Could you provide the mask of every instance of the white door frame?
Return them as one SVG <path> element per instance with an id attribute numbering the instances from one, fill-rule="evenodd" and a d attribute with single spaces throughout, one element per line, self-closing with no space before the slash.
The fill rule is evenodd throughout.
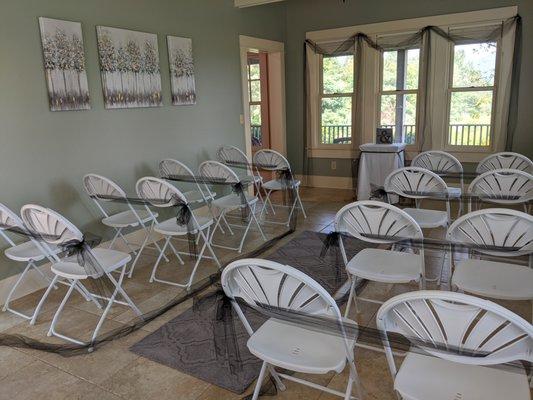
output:
<path id="1" fill-rule="evenodd" d="M 274 77 L 275 79 L 269 79 L 270 92 L 275 94 L 274 99 L 270 98 L 270 115 L 275 114 L 279 117 L 274 121 L 271 120 L 271 148 L 286 156 L 286 122 L 285 77 L 285 66 L 284 43 L 280 42 L 239 35 L 241 65 L 244 129 L 245 148 L 247 156 L 251 158 L 252 154 L 251 135 L 249 104 L 250 100 L 247 88 L 247 53 L 250 51 L 260 51 L 269 53 L 270 58 L 277 61 L 274 63 L 269 63 L 269 77 Z M 270 69 L 272 64 L 273 70 Z M 271 85 L 275 85 L 274 89 Z"/>

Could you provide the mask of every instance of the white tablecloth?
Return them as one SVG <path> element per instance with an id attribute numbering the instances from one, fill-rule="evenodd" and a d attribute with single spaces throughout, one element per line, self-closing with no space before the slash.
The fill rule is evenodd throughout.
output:
<path id="1" fill-rule="evenodd" d="M 369 200 L 372 191 L 372 187 L 382 187 L 387 176 L 395 170 L 404 166 L 405 152 L 405 144 L 378 144 L 368 143 L 360 146 L 361 153 L 359 163 L 357 200 Z"/>

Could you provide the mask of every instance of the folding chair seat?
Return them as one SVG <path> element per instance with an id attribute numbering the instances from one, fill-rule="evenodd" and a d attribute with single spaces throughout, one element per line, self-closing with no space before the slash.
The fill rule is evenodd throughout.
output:
<path id="1" fill-rule="evenodd" d="M 255 224 L 263 240 L 266 241 L 266 238 L 255 214 L 256 207 L 258 200 L 257 195 L 250 195 L 244 188 L 244 199 L 247 204 L 243 204 L 243 200 L 239 194 L 234 192 L 216 199 L 212 201 L 212 206 L 216 209 L 215 226 L 212 231 L 211 242 L 213 246 L 241 252 L 252 224 Z M 227 166 L 217 161 L 205 161 L 199 167 L 199 174 L 207 180 L 221 180 L 227 184 L 235 185 L 241 182 L 236 173 Z M 225 222 L 230 234 L 233 235 L 232 227 L 245 228 L 238 247 L 234 247 L 213 243 L 213 237 L 216 230 L 221 224 L 221 222 Z M 246 225 L 229 224 L 226 217 L 230 211 L 241 210 L 246 207 L 249 209 Z"/>
<path id="2" fill-rule="evenodd" d="M 221 282 L 226 295 L 231 299 L 234 308 L 250 336 L 247 346 L 251 353 L 264 362 L 253 393 L 253 400 L 258 399 L 261 386 L 267 373 L 272 376 L 279 390 L 286 390 L 281 378 L 302 384 L 348 399 L 354 399 L 352 392 L 354 383 L 358 394 L 358 399 L 362 398 L 361 389 L 353 355 L 355 338 L 347 338 L 345 324 L 354 322 L 343 318 L 335 301 L 328 292 L 310 277 L 292 267 L 267 260 L 257 259 L 243 259 L 231 263 L 224 270 L 221 277 Z M 302 314 L 322 317 L 339 331 L 330 333 L 302 325 L 297 322 L 285 321 L 278 318 L 269 318 L 257 331 L 253 330 L 240 307 L 244 303 L 256 308 L 261 304 Z M 344 393 L 290 375 L 277 372 L 275 367 L 308 374 L 326 374 L 330 372 L 341 373 L 348 365 L 349 377 Z"/>
<path id="3" fill-rule="evenodd" d="M 509 258 L 523 256 L 529 256 L 529 266 L 510 263 L 506 260 L 498 261 L 470 258 L 457 262 L 453 269 L 453 253 L 450 258 L 451 284 L 454 288 L 477 295 L 502 300 L 533 301 L 533 249 L 531 245 L 533 241 L 533 216 L 515 210 L 494 208 L 476 211 L 469 213 L 455 221 L 448 230 L 447 237 L 449 241 L 463 243 L 478 246 L 479 250 L 470 253 L 471 255 Z M 502 248 L 501 251 L 484 251 L 483 246 L 493 246 Z"/>
<path id="4" fill-rule="evenodd" d="M 355 202 L 347 205 L 337 212 L 335 219 L 335 231 L 340 234 L 339 243 L 341 253 L 351 281 L 350 294 L 345 313 L 346 318 L 349 314 L 352 300 L 359 312 L 357 300 L 382 303 L 378 301 L 364 298 L 356 295 L 355 289 L 357 281 L 361 279 L 384 283 L 399 283 L 418 282 L 421 289 L 425 287 L 425 276 L 424 253 L 423 249 L 418 249 L 418 254 L 377 248 L 367 248 L 360 251 L 350 260 L 348 260 L 342 236 L 348 235 L 368 243 L 395 245 L 395 237 L 402 239 L 408 238 L 417 239 L 423 239 L 422 230 L 413 218 L 404 211 L 392 205 L 377 201 L 369 200 Z"/>
<path id="5" fill-rule="evenodd" d="M 416 203 L 416 208 L 403 208 L 405 212 L 413 217 L 420 227 L 424 229 L 429 228 L 447 227 L 451 223 L 450 212 L 450 205 L 449 200 L 446 200 L 446 211 L 419 208 L 421 200 L 430 197 L 433 193 L 436 195 L 446 195 L 448 192 L 448 187 L 444 181 L 436 174 L 424 168 L 414 167 L 405 167 L 393 171 L 386 179 L 384 185 L 385 191 L 389 194 L 396 194 L 408 198 L 414 199 Z"/>
<path id="6" fill-rule="evenodd" d="M 196 271 L 202 259 L 213 259 L 220 269 L 221 266 L 218 259 L 211 246 L 210 239 L 210 231 L 214 221 L 211 217 L 197 217 L 191 209 L 191 220 L 192 228 L 189 233 L 189 227 L 178 223 L 176 216 L 161 222 L 156 220 L 153 230 L 164 237 L 165 241 L 161 251 L 154 265 L 150 278 L 150 283 L 154 281 L 185 288 L 188 290 L 193 283 Z M 190 234 L 196 236 L 195 240 L 197 244 L 202 238 L 202 245 L 201 249 L 196 256 L 196 261 L 189 277 L 186 283 L 179 283 L 167 280 L 159 279 L 156 275 L 159 264 L 167 247 L 171 247 L 181 264 L 185 265 L 179 254 L 192 255 L 188 253 L 177 251 L 170 241 L 174 238 L 186 236 Z M 184 195 L 175 186 L 164 180 L 153 177 L 144 177 L 139 180 L 136 185 L 137 192 L 140 197 L 151 203 L 151 207 L 166 208 L 175 206 L 175 199 L 179 199 L 184 207 L 189 207 L 188 202 Z M 204 255 L 206 249 L 211 253 L 211 258 Z M 147 205 L 147 211 L 152 212 Z M 159 200 L 156 202 L 151 202 L 155 199 Z"/>
<path id="7" fill-rule="evenodd" d="M 271 171 L 278 171 L 288 170 L 288 175 L 291 179 L 286 182 L 281 182 L 278 178 L 262 183 L 262 186 L 265 190 L 267 194 L 261 211 L 261 219 L 266 211 L 267 204 L 270 204 L 272 210 L 275 215 L 275 210 L 271 200 L 271 196 L 273 192 L 280 191 L 287 188 L 294 190 L 295 196 L 293 204 L 289 204 L 288 206 L 290 210 L 288 218 L 286 222 L 281 222 L 265 220 L 265 222 L 285 225 L 289 226 L 293 213 L 298 212 L 296 208 L 300 209 L 304 217 L 307 218 L 299 193 L 300 181 L 295 179 L 292 173 L 291 167 L 287 159 L 281 154 L 273 150 L 268 149 L 264 149 L 255 153 L 253 160 L 254 164 L 261 165 L 264 170 Z"/>
<path id="8" fill-rule="evenodd" d="M 83 250 L 91 254 L 83 254 L 86 264 L 93 260 L 98 264 L 98 269 L 94 266 L 80 265 L 78 254 L 59 259 L 55 259 L 51 269 L 55 276 L 44 297 L 48 296 L 51 286 L 61 279 L 70 281 L 69 288 L 54 315 L 47 336 L 55 336 L 80 345 L 93 344 L 97 338 L 100 330 L 113 304 L 120 304 L 130 307 L 136 315 L 141 316 L 140 311 L 122 288 L 122 284 L 127 266 L 131 259 L 129 254 L 109 249 L 91 249 L 87 247 Z M 79 288 L 101 309 L 101 306 L 97 299 L 103 300 L 107 303 L 99 319 L 88 343 L 61 333 L 57 332 L 56 327 L 65 306 L 74 291 L 73 290 Z M 36 205 L 25 205 L 20 212 L 27 227 L 41 235 L 45 241 L 51 244 L 60 246 L 73 241 L 83 242 L 84 237 L 79 229 L 63 216 L 52 210 Z M 104 293 L 89 293 L 83 284 L 87 279 L 107 279 L 113 288 L 113 293 L 107 298 Z M 118 280 L 111 274 L 118 273 Z M 116 300 L 119 295 L 124 301 Z"/>
<path id="9" fill-rule="evenodd" d="M 394 383 L 394 389 L 402 399 L 417 400 L 481 399 L 488 400 L 512 399 L 517 400 L 530 400 L 528 378 L 522 365 L 517 361 L 533 361 L 533 326 L 510 311 L 492 302 L 459 293 L 440 291 L 419 291 L 396 296 L 382 305 L 377 314 L 377 326 L 381 333 L 385 352 Z M 400 335 L 411 341 L 412 346 L 398 369 L 393 356 L 393 342 L 389 338 L 391 333 Z"/>

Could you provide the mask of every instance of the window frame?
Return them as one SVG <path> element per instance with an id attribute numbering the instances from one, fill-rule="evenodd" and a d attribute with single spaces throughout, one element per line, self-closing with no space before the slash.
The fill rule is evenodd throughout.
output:
<path id="1" fill-rule="evenodd" d="M 324 57 L 328 58 L 336 56 L 329 56 L 319 55 L 319 66 L 318 73 L 319 77 L 318 88 L 318 121 L 317 144 L 319 148 L 334 149 L 344 149 L 352 147 L 353 132 L 355 123 L 356 97 L 356 88 L 355 53 L 338 54 L 337 56 L 353 56 L 353 91 L 346 93 L 324 93 L 323 78 L 323 63 Z M 326 98 L 345 98 L 350 96 L 351 100 L 351 120 L 350 143 L 339 144 L 331 143 L 322 143 L 322 101 Z"/>
<path id="2" fill-rule="evenodd" d="M 407 47 L 402 49 L 392 50 L 386 50 L 379 53 L 379 66 L 378 91 L 376 95 L 376 126 L 378 129 L 381 125 L 381 101 L 383 95 L 397 95 L 416 94 L 417 96 L 415 122 L 415 142 L 406 146 L 406 150 L 415 150 L 417 147 L 419 139 L 419 120 L 420 98 L 420 84 L 422 68 L 422 47 Z M 406 51 L 412 49 L 419 49 L 419 54 L 418 85 L 417 89 L 391 90 L 383 90 L 384 54 L 385 51 L 397 51 L 402 50 Z M 376 137 L 376 131 L 373 134 L 374 142 Z"/>
<path id="3" fill-rule="evenodd" d="M 489 153 L 494 151 L 496 139 L 495 137 L 496 117 L 498 106 L 498 85 L 500 78 L 499 74 L 501 61 L 501 41 L 499 37 L 498 39 L 491 41 L 468 41 L 456 43 L 449 43 L 448 64 L 448 80 L 446 102 L 446 128 L 443 133 L 444 136 L 442 140 L 444 150 L 457 153 L 467 152 L 472 153 Z M 490 146 L 462 145 L 451 145 L 449 142 L 451 103 L 452 93 L 479 92 L 492 92 L 491 116 L 490 123 L 490 134 L 489 138 L 490 142 Z M 481 86 L 460 87 L 454 88 L 453 86 L 455 55 L 455 46 L 465 44 L 487 43 L 496 42 L 496 54 L 493 86 Z"/>

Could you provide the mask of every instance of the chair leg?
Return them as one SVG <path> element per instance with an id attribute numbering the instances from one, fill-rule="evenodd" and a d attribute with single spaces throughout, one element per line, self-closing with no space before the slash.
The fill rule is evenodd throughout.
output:
<path id="1" fill-rule="evenodd" d="M 11 289 L 8 295 L 4 305 L 2 309 L 3 313 L 9 309 L 9 304 L 14 293 L 17 288 L 25 277 L 29 270 L 32 266 L 32 262 L 30 260 L 23 271 Z"/>
<path id="2" fill-rule="evenodd" d="M 174 246 L 170 241 L 169 244 L 169 245 L 175 255 L 178 259 L 181 265 L 184 265 L 185 263 L 179 254 Z"/>
<path id="3" fill-rule="evenodd" d="M 41 298 L 36 308 L 35 307 L 34 313 L 30 321 L 30 325 L 34 325 L 39 314 L 50 292 L 55 285 L 59 279 L 59 276 L 55 275 L 50 284 Z"/>
<path id="4" fill-rule="evenodd" d="M 47 336 L 57 335 L 57 332 L 55 331 L 55 327 L 59 319 L 59 317 L 63 310 L 75 287 L 77 287 L 78 281 L 79 280 L 73 280 L 71 283 L 69 288 L 67 292 L 55 313 L 48 331 Z"/>
<path id="5" fill-rule="evenodd" d="M 135 255 L 136 255 L 136 250 L 132 248 L 130 244 L 122 233 L 120 231 L 120 236 L 123 241 L 130 251 L 131 252 Z"/>
<path id="6" fill-rule="evenodd" d="M 110 279 L 117 289 L 117 291 L 130 307 L 138 316 L 142 316 L 142 313 L 131 299 L 127 294 L 122 287 L 123 279 L 125 275 L 126 266 L 124 266 L 118 281 L 118 283 L 115 279 L 111 273 L 107 273 L 108 278 Z"/>
<path id="7" fill-rule="evenodd" d="M 154 223 L 152 222 L 147 232 L 139 250 L 138 251 L 134 260 L 130 268 L 128 275 L 129 278 L 132 278 L 133 272 L 140 256 L 146 246 L 150 236 L 151 236 L 153 229 Z"/>
<path id="8" fill-rule="evenodd" d="M 254 204 L 252 208 L 252 218 L 253 218 L 258 229 L 264 241 L 266 241 L 267 240 L 262 229 L 258 220 L 255 214 L 256 204 Z"/>
<path id="9" fill-rule="evenodd" d="M 252 400 L 257 400 L 259 397 L 260 392 L 262 385 L 262 383 L 265 377 L 268 366 L 268 362 L 264 361 L 261 368 L 260 372 L 253 394 Z"/>
<path id="10" fill-rule="evenodd" d="M 304 217 L 305 220 L 307 217 L 304 207 L 299 194 L 299 188 L 296 189 L 297 198 L 299 205 Z"/>
<path id="11" fill-rule="evenodd" d="M 353 380 L 351 376 L 350 376 L 348 380 L 347 386 L 344 399 L 346 400 L 350 400 L 351 398 L 352 389 L 353 385 Z"/>
<path id="12" fill-rule="evenodd" d="M 167 239 L 166 239 L 162 249 L 154 265 L 149 282 L 152 283 L 154 282 L 155 275 L 159 264 L 164 252 L 166 249 L 170 241 L 171 237 L 167 237 Z"/>
<path id="13" fill-rule="evenodd" d="M 356 281 L 355 277 L 351 276 L 350 278 L 351 280 L 350 291 L 349 295 L 344 316 L 346 318 L 348 318 L 349 313 L 352 302 L 353 301 L 356 307 L 356 312 L 358 312 L 358 309 L 357 304 L 354 297 L 355 297 L 355 285 Z"/>
<path id="14" fill-rule="evenodd" d="M 253 211 L 250 214 L 248 223 L 244 232 L 238 249 L 238 253 L 241 253 L 244 243 L 245 240 L 251 225 L 253 218 L 254 218 Z"/>
<path id="15" fill-rule="evenodd" d="M 286 389 L 286 387 L 282 381 L 280 377 L 273 366 L 269 365 L 268 368 L 269 372 L 274 380 L 277 388 L 280 391 L 285 391 Z"/>
<path id="16" fill-rule="evenodd" d="M 211 254 L 219 269 L 219 271 L 222 267 L 219 260 L 214 251 L 211 245 L 211 243 L 209 239 L 210 235 L 209 228 L 208 229 L 207 235 L 202 232 L 202 237 L 205 242 L 206 240 L 207 246 L 207 248 Z"/>
<path id="17" fill-rule="evenodd" d="M 117 238 L 118 238 L 121 233 L 121 229 L 117 228 L 115 228 L 116 232 L 111 241 L 108 247 L 108 249 L 112 249 L 115 243 Z"/>

